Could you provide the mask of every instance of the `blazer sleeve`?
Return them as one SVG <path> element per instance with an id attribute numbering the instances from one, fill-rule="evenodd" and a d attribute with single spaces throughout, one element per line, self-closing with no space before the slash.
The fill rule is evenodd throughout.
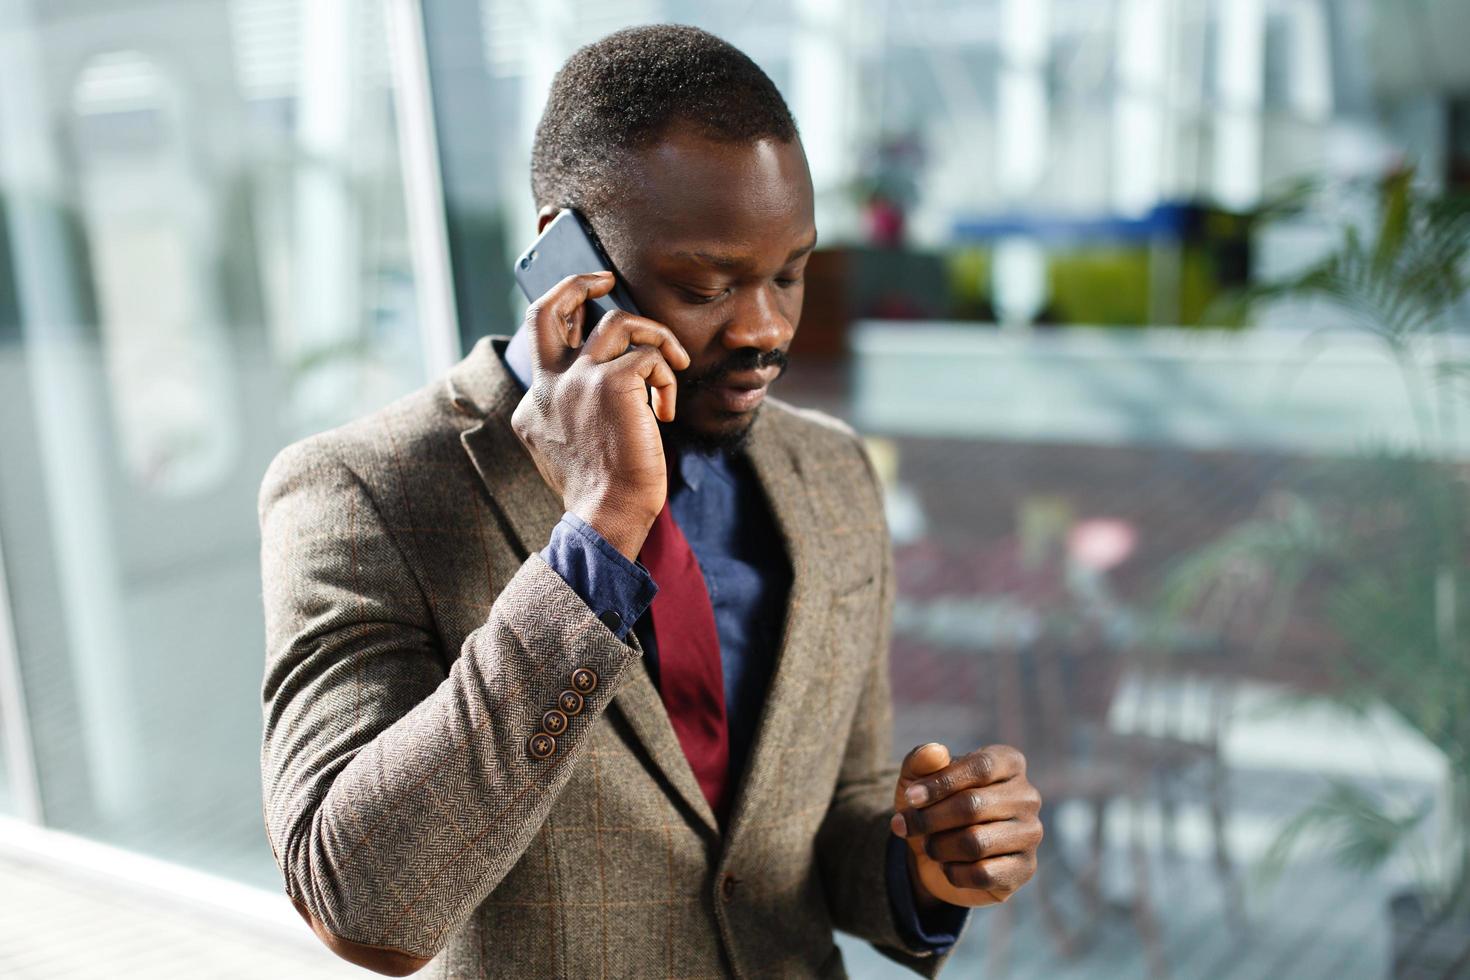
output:
<path id="1" fill-rule="evenodd" d="M 642 654 L 635 636 L 621 642 L 538 553 L 530 556 L 496 597 L 486 620 L 465 639 L 458 658 L 448 664 L 422 592 L 365 484 L 319 436 L 283 450 L 269 468 L 259 496 L 266 637 L 261 760 L 264 825 L 290 900 L 323 943 L 347 961 L 390 976 L 408 976 L 430 961 L 522 855 L 578 761 L 583 736 L 614 696 L 623 669 Z M 590 668 L 597 682 L 546 760 L 534 758 L 527 743 L 581 668 Z"/>
<path id="2" fill-rule="evenodd" d="M 910 947 L 895 919 L 887 884 L 887 851 L 898 770 L 892 749 L 893 718 L 889 676 L 889 649 L 896 589 L 892 548 L 885 526 L 883 531 L 879 624 L 873 639 L 874 647 L 863 690 L 846 743 L 832 804 L 817 834 L 818 862 L 835 927 L 870 942 L 878 952 L 924 976 L 936 976 L 955 948 L 938 954 L 931 947 Z M 882 487 L 860 441 L 854 440 L 879 510 L 882 514 Z"/>

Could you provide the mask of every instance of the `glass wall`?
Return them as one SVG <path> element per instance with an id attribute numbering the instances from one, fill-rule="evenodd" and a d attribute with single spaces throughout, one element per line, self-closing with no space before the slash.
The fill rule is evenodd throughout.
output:
<path id="1" fill-rule="evenodd" d="M 0 541 L 0 815 L 34 818 L 34 808 L 29 797 L 23 794 L 31 773 L 29 735 L 18 670 L 18 660 L 9 604 L 9 594 L 3 541 Z"/>
<path id="2" fill-rule="evenodd" d="M 16 806 L 15 795 L 12 789 L 9 760 L 6 755 L 7 741 L 5 734 L 0 734 L 0 815 L 14 816 L 16 812 Z M 0 733 L 4 733 L 6 724 L 9 714 L 4 704 L 0 702 Z"/>
<path id="3" fill-rule="evenodd" d="M 384 4 L 370 0 L 200 0 L 156 2 L 2 0 L 0 15 L 0 413 L 0 522 L 45 824 L 279 889 L 260 819 L 258 760 L 262 650 L 255 492 L 273 452 L 292 439 L 357 416 L 424 381 Z"/>
<path id="4" fill-rule="evenodd" d="M 810 0 L 708 5 L 665 0 L 557 5 L 468 0 L 427 5 L 435 97 L 464 340 L 513 329 L 521 305 L 507 269 L 535 228 L 527 170 L 531 135 L 553 71 L 575 47 L 625 24 L 669 20 L 705 26 L 748 52 L 780 86 L 796 114 L 816 183 L 821 248 L 808 267 L 807 302 L 782 396 L 843 415 L 865 433 L 887 482 L 900 585 L 893 652 L 898 750 L 935 738 L 966 749 L 1001 740 L 1023 747 L 1048 804 L 1046 849 L 1037 881 L 1004 908 L 980 913 L 951 970 L 956 977 L 1336 977 L 1441 976 L 1468 944 L 1436 940 L 1413 904 L 1455 882 L 1466 760 L 1463 718 L 1470 649 L 1461 636 L 1465 544 L 1456 492 L 1469 447 L 1443 376 L 1463 354 L 1464 296 L 1395 286 L 1412 280 L 1460 282 L 1470 229 L 1435 214 L 1448 194 L 1467 187 L 1470 5 L 1337 0 Z M 854 976 L 890 977 L 888 964 L 854 942 L 843 947 Z M 1387 232 L 1376 279 L 1352 263 Z M 1394 248 L 1397 221 L 1437 248 Z"/>
<path id="5" fill-rule="evenodd" d="M 1470 879 L 1470 655 L 1464 500 L 1467 242 L 1456 196 L 1470 192 L 1470 2 L 1379 0 L 565 0 L 433 0 L 422 7 L 460 346 L 513 329 L 523 307 L 508 267 L 534 233 L 528 149 L 553 71 L 579 45 L 627 24 L 666 20 L 701 25 L 740 46 L 768 71 L 792 105 L 813 170 L 822 245 L 808 266 L 807 304 L 779 395 L 847 418 L 864 433 L 885 482 L 899 577 L 893 656 L 898 751 L 935 738 L 960 751 L 1000 740 L 1020 745 L 1048 802 L 1042 872 L 1012 903 L 977 914 L 949 976 L 1362 978 L 1455 975 L 1470 911 L 1435 927 L 1423 910 Z M 261 622 L 255 495 L 266 464 L 284 443 L 375 409 L 441 368 L 449 323 L 428 322 L 418 188 L 400 164 L 429 156 L 410 127 L 397 0 L 0 0 L 0 533 L 23 702 L 0 700 L 0 734 L 22 702 L 44 824 L 280 890 L 259 817 Z M 0 811 L 24 814 L 21 772 L 0 751 Z M 844 940 L 853 976 L 890 977 L 887 960 Z"/>

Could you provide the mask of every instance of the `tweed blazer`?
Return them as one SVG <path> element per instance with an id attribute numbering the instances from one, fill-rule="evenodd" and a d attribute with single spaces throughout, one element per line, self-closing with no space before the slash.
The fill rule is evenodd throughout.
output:
<path id="1" fill-rule="evenodd" d="M 934 976 L 946 958 L 906 949 L 890 909 L 884 869 L 895 774 L 887 653 L 895 583 L 879 485 L 855 432 L 829 416 L 768 398 L 753 424 L 747 450 L 794 571 L 780 647 L 751 754 L 723 834 L 698 786 L 631 633 L 621 642 L 539 554 L 564 510 L 509 424 L 521 392 L 499 357 L 508 337 L 486 337 L 443 378 L 351 424 L 296 442 L 274 458 L 259 495 L 266 635 L 261 763 L 265 828 L 289 897 L 316 934 L 339 956 L 383 974 L 437 977 L 844 977 L 833 928 L 854 934 L 921 974 Z M 574 685 L 585 695 L 548 759 L 535 759 L 528 744 L 546 712 Z"/>

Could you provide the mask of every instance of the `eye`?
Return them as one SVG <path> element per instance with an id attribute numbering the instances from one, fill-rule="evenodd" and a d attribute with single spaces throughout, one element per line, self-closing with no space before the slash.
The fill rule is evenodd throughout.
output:
<path id="1" fill-rule="evenodd" d="M 702 305 L 712 303 L 724 297 L 730 290 L 724 289 L 714 293 L 703 292 L 688 287 L 680 286 L 677 288 L 687 302 L 694 305 Z"/>
<path id="2" fill-rule="evenodd" d="M 802 277 L 798 275 L 793 277 L 778 277 L 775 281 L 778 287 L 785 289 L 790 288 L 802 282 Z"/>

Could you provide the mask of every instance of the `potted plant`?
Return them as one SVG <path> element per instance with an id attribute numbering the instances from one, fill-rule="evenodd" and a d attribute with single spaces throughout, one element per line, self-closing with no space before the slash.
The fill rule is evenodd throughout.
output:
<path id="1" fill-rule="evenodd" d="M 1394 976 L 1470 976 L 1470 484 L 1470 466 L 1455 457 L 1470 374 L 1464 332 L 1470 280 L 1470 201 L 1428 195 L 1405 170 L 1368 185 L 1331 188 L 1333 194 L 1366 192 L 1371 222 L 1346 226 L 1327 256 L 1297 276 L 1254 288 L 1240 297 L 1239 311 L 1287 299 L 1326 301 L 1353 330 L 1368 334 L 1394 364 L 1415 422 L 1413 444 L 1378 446 L 1347 458 L 1301 465 L 1258 517 L 1236 526 L 1179 564 L 1166 579 L 1166 608 L 1178 616 L 1239 579 L 1242 567 L 1270 577 L 1270 607 L 1254 618 L 1252 643 L 1275 645 L 1288 618 L 1306 618 L 1323 625 L 1335 639 L 1328 660 L 1332 678 L 1329 697 L 1354 710 L 1384 705 L 1443 753 L 1449 777 L 1440 827 L 1427 826 L 1435 801 L 1394 799 L 1339 779 L 1285 823 L 1261 862 L 1267 878 L 1312 831 L 1344 866 L 1370 871 L 1395 855 L 1417 856 L 1418 884 L 1389 900 L 1394 933 Z M 1297 211 L 1324 188 L 1300 188 L 1267 214 Z"/>

